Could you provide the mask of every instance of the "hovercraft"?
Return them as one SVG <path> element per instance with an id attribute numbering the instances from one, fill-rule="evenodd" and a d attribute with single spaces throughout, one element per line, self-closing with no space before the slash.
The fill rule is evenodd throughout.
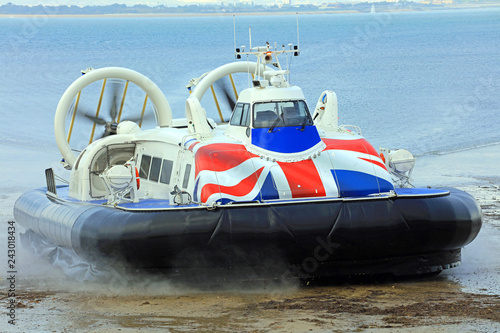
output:
<path id="1" fill-rule="evenodd" d="M 144 75 L 129 69 L 114 67 L 88 70 L 65 91 L 57 107 L 55 118 L 55 136 L 66 168 L 70 170 L 69 185 L 56 185 L 52 169 L 46 169 L 47 187 L 28 191 L 17 200 L 14 210 L 15 218 L 27 231 L 30 240 L 37 239 L 70 252 L 89 263 L 110 263 L 134 269 L 184 270 L 286 267 L 293 275 L 301 277 L 388 273 L 399 275 L 435 273 L 460 264 L 462 247 L 474 240 L 481 227 L 481 209 L 471 194 L 455 189 L 414 188 L 409 181 L 416 158 L 404 149 L 376 149 L 363 137 L 359 127 L 338 124 L 337 95 L 332 91 L 323 91 L 312 113 L 300 88 L 289 83 L 289 70 L 282 68 L 278 58 L 300 55 L 299 47 L 281 48 L 267 46 L 236 50 L 236 57 L 256 55 L 257 61 L 238 61 L 221 66 L 189 82 L 191 93 L 186 101 L 186 118 L 174 119 L 166 98 L 157 85 Z M 247 73 L 250 85 L 239 93 L 228 123 L 218 123 L 208 117 L 201 103 L 203 95 L 219 80 L 236 73 Z M 103 81 L 102 90 L 93 123 L 90 144 L 76 154 L 70 145 L 71 130 L 87 85 Z M 129 83 L 138 86 L 153 105 L 157 126 L 151 129 L 141 129 L 144 107 L 139 121 L 120 120 Z M 111 121 L 101 120 L 99 113 L 105 88 L 111 81 L 125 84 L 112 104 Z M 104 137 L 95 140 L 94 130 L 103 125 Z"/>

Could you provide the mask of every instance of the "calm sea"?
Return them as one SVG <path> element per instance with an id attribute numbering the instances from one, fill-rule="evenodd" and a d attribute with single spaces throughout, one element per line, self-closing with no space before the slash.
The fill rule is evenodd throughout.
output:
<path id="1" fill-rule="evenodd" d="M 419 156 L 463 149 L 500 142 L 500 9 L 483 10 L 479 10 L 335 15 L 299 15 L 301 56 L 291 59 L 292 83 L 301 86 L 312 110 L 322 90 L 335 90 L 339 98 L 340 123 L 359 125 L 364 135 L 377 147 L 407 148 Z M 153 79 L 165 93 L 176 117 L 183 117 L 185 98 L 189 95 L 185 87 L 189 80 L 225 63 L 233 61 L 233 16 L 178 18 L 40 18 L 0 18 L 0 145 L 31 146 L 35 141 L 40 149 L 56 150 L 53 135 L 53 115 L 59 99 L 68 85 L 80 75 L 80 70 L 88 67 L 123 66 L 139 71 Z M 236 17 L 236 44 L 249 46 L 249 30 L 251 26 L 253 46 L 276 42 L 280 45 L 297 42 L 296 15 Z M 218 118 L 212 97 L 202 99 L 209 115 Z"/>

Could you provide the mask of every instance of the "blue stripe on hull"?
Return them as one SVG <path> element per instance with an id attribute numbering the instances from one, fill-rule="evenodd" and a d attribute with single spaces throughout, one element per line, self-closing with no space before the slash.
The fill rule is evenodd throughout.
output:
<path id="1" fill-rule="evenodd" d="M 275 186 L 273 178 L 271 172 L 269 172 L 261 188 L 260 192 L 254 200 L 270 200 L 279 199 L 279 194 Z"/>
<path id="2" fill-rule="evenodd" d="M 333 175 L 340 192 L 340 197 L 359 197 L 366 196 L 371 194 L 387 192 L 394 189 L 393 185 L 389 182 L 381 178 L 368 174 L 360 172 L 348 170 L 332 170 Z"/>

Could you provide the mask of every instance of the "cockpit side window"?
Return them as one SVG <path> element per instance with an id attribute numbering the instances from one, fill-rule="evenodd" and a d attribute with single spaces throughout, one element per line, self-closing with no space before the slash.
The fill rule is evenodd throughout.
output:
<path id="1" fill-rule="evenodd" d="M 242 116 L 241 126 L 250 126 L 250 113 L 251 115 L 250 108 L 250 104 L 244 104 Z"/>
<path id="2" fill-rule="evenodd" d="M 297 101 L 283 101 L 260 103 L 255 103 L 253 110 L 253 128 L 265 128 L 273 126 L 278 127 L 303 126 L 307 126 L 314 125 L 305 102 L 301 100 Z"/>
<path id="3" fill-rule="evenodd" d="M 231 118 L 230 124 L 236 126 L 249 126 L 250 124 L 250 105 L 247 103 L 238 103 L 235 108 L 235 109 Z"/>

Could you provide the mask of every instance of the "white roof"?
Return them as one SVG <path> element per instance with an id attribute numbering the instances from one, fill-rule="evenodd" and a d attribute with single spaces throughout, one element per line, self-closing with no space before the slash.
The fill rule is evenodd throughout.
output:
<path id="1" fill-rule="evenodd" d="M 301 88 L 295 86 L 284 88 L 278 88 L 271 86 L 263 88 L 258 88 L 260 87 L 246 89 L 241 92 L 239 97 L 238 102 L 247 103 L 263 102 L 281 100 L 305 100 L 305 98 Z"/>

